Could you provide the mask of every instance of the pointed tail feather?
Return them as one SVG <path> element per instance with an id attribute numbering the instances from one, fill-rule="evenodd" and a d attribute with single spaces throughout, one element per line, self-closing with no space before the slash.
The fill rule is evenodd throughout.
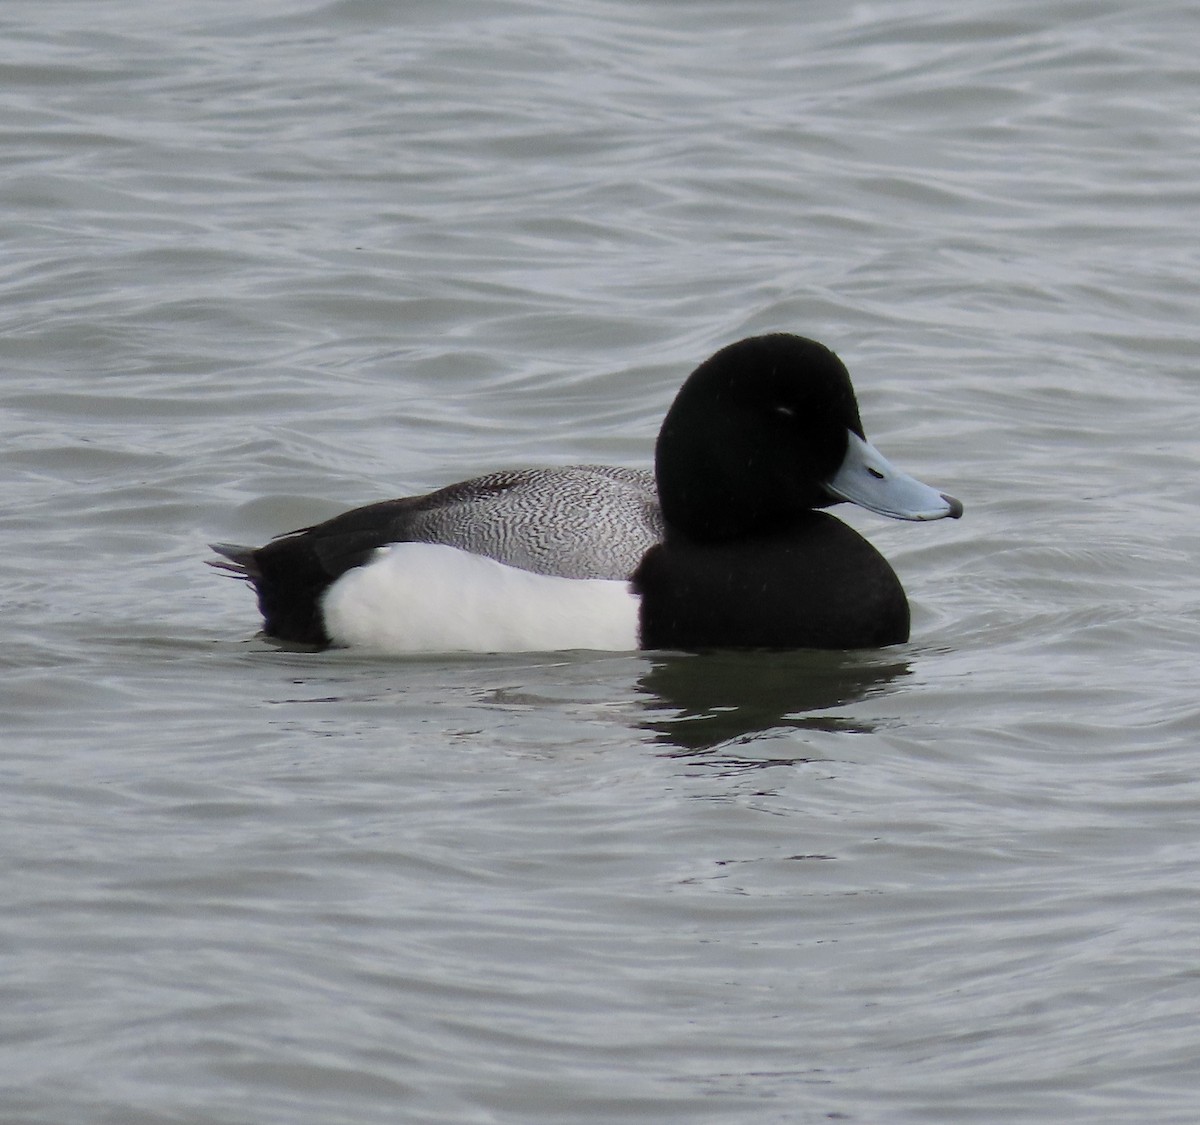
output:
<path id="1" fill-rule="evenodd" d="M 261 577 L 261 571 L 255 559 L 257 549 L 228 543 L 211 543 L 210 548 L 223 558 L 206 560 L 207 564 L 231 576 L 252 582 Z"/>

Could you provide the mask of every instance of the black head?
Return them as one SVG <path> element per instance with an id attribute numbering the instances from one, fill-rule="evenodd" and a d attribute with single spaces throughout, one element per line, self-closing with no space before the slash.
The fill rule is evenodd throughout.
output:
<path id="1" fill-rule="evenodd" d="M 806 510 L 827 506 L 837 501 L 824 487 L 846 458 L 848 431 L 864 437 L 856 399 L 848 372 L 835 353 L 815 341 L 788 334 L 772 334 L 743 340 L 724 348 L 700 365 L 684 383 L 664 420 L 656 446 L 656 477 L 665 520 L 670 528 L 695 540 L 711 541 L 731 538 L 780 525 Z"/>

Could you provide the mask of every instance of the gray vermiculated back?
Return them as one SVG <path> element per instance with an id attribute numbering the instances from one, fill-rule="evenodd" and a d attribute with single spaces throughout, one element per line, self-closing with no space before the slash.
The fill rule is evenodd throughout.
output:
<path id="1" fill-rule="evenodd" d="M 573 466 L 488 474 L 447 491 L 445 504 L 412 513 L 405 539 L 445 544 L 480 554 L 535 573 L 575 578 L 628 579 L 646 551 L 662 539 L 664 529 L 653 477 L 650 471 L 610 466 Z"/>

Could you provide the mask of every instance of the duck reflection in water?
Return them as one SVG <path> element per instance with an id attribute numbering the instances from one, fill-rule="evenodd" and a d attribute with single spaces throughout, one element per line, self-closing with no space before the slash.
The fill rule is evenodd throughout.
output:
<path id="1" fill-rule="evenodd" d="M 740 768 L 781 764 L 781 756 L 749 757 L 731 751 L 772 729 L 867 733 L 874 729 L 873 724 L 831 711 L 885 691 L 912 671 L 909 662 L 883 652 L 838 652 L 798 650 L 787 652 L 755 651 L 751 652 L 719 651 L 697 654 L 664 654 L 652 656 L 649 670 L 638 680 L 650 715 L 639 725 L 654 733 L 656 742 L 683 756 L 705 754 L 721 747 L 729 752 L 720 760 Z M 802 744 L 788 762 L 809 760 Z"/>

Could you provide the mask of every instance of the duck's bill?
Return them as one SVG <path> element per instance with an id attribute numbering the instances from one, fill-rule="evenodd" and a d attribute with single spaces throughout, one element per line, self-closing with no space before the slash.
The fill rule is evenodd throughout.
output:
<path id="1" fill-rule="evenodd" d="M 902 520 L 923 521 L 961 517 L 964 505 L 956 499 L 941 493 L 897 469 L 870 443 L 849 431 L 847 452 L 840 468 L 824 486 L 837 499 L 851 502 L 882 515 Z"/>

